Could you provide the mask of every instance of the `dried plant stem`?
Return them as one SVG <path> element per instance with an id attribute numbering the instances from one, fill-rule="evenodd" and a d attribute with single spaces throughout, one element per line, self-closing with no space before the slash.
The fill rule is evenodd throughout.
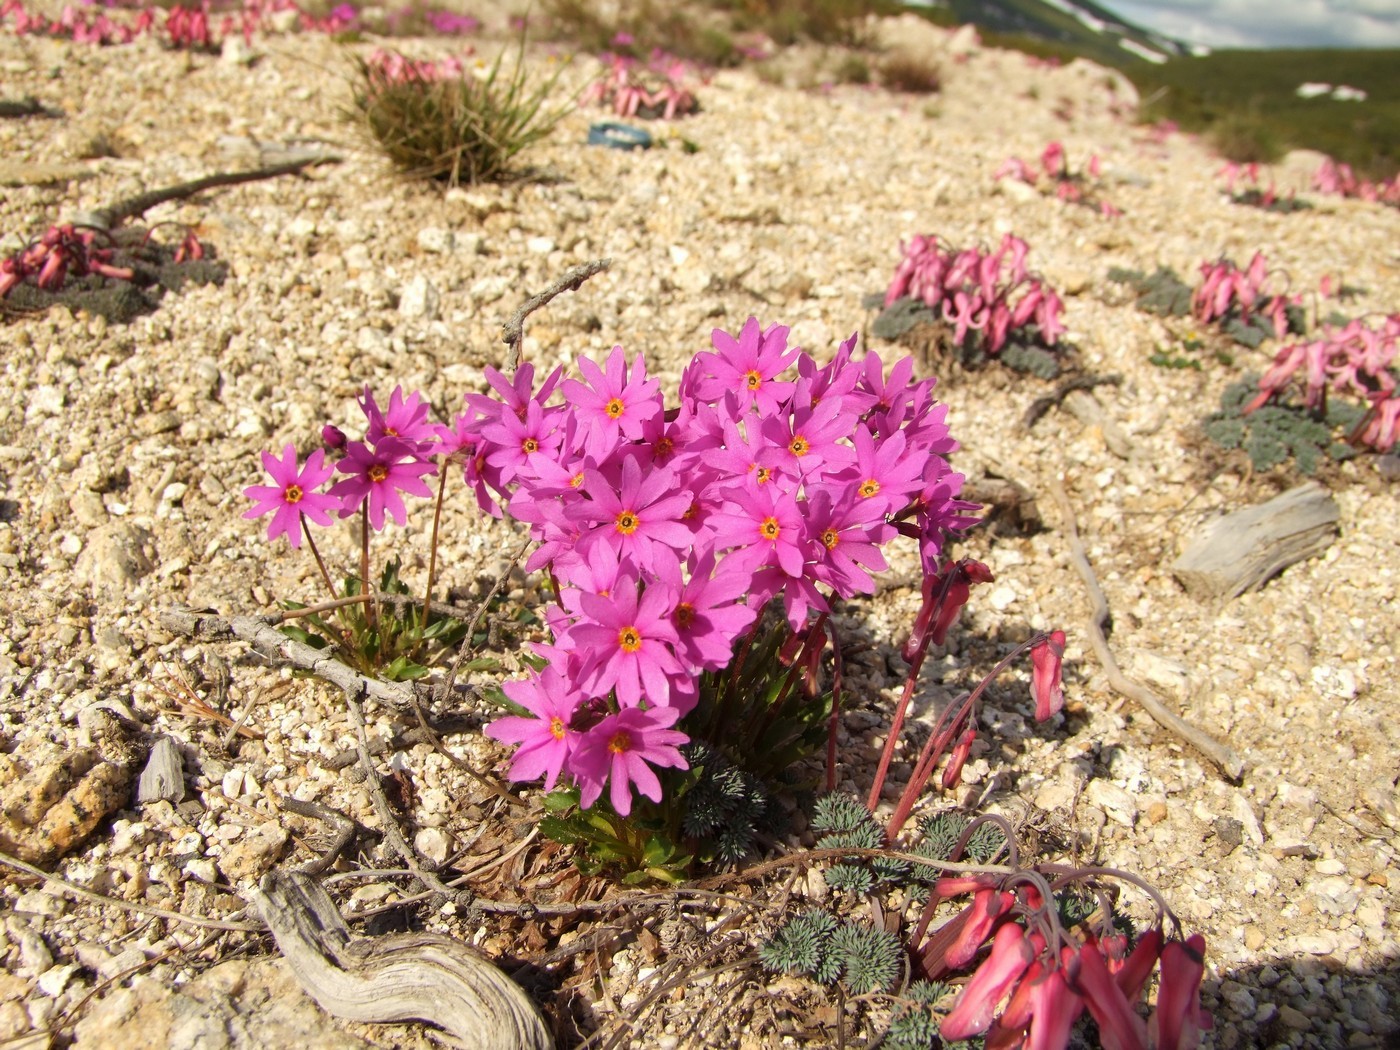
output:
<path id="1" fill-rule="evenodd" d="M 503 327 L 503 340 L 512 352 L 512 374 L 520 366 L 524 332 L 524 322 L 530 314 L 546 305 L 563 292 L 576 290 L 586 281 L 598 273 L 609 268 L 611 264 L 611 259 L 601 259 L 582 264 L 567 271 L 558 279 L 541 292 L 531 297 L 511 316 Z"/>
<path id="2" fill-rule="evenodd" d="M 117 202 L 105 208 L 97 209 L 93 214 L 98 226 L 110 229 L 131 218 L 137 217 L 160 204 L 189 198 L 212 189 L 293 174 L 302 174 L 306 168 L 328 163 L 338 163 L 341 158 L 333 153 L 240 172 L 219 173 L 172 186 L 146 192 Z"/>
<path id="3" fill-rule="evenodd" d="M 1135 701 L 1157 722 L 1194 747 L 1219 767 L 1230 780 L 1238 782 L 1244 771 L 1244 763 L 1235 751 L 1189 723 L 1173 712 L 1150 690 L 1123 675 L 1107 643 L 1103 627 L 1109 616 L 1109 607 L 1079 536 L 1073 508 L 1061 482 L 1057 478 L 1050 485 L 1060 509 L 1071 550 L 1071 557 L 1088 590 L 1093 608 L 1088 624 L 1090 640 L 1098 660 L 1107 675 L 1110 687 L 1119 694 Z"/>
<path id="4" fill-rule="evenodd" d="M 123 900 L 95 892 L 67 881 L 0 851 L 0 862 L 29 876 L 44 881 L 78 898 L 152 917 L 208 929 L 237 932 L 260 933 L 265 930 L 261 924 L 211 919 L 198 916 L 192 916 L 153 906 Z"/>

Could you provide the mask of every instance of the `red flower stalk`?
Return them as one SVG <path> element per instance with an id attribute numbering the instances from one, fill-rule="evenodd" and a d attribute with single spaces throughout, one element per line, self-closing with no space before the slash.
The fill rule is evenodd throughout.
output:
<path id="1" fill-rule="evenodd" d="M 1062 630 L 1051 632 L 1041 643 L 1032 646 L 1031 653 L 1033 664 L 1032 693 L 1035 703 L 1035 720 L 1044 721 L 1063 708 L 1064 700 L 1061 678 L 1061 663 L 1067 638 Z"/>

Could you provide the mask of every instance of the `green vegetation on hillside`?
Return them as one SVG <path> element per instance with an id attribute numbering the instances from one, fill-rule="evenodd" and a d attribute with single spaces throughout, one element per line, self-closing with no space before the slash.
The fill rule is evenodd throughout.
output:
<path id="1" fill-rule="evenodd" d="M 1142 116 L 1145 120 L 1173 119 L 1187 130 L 1206 133 L 1225 157 L 1238 161 L 1271 160 L 1290 148 L 1322 150 L 1371 178 L 1393 176 L 1400 167 L 1400 50 L 1261 50 L 1257 51 L 1218 51 L 1201 58 L 1182 57 L 1158 66 L 1139 61 L 1120 67 L 1135 83 L 1143 99 Z M 1303 99 L 1295 91 L 1304 82 L 1343 84 L 1367 91 L 1366 101 L 1337 101 L 1327 97 Z"/>

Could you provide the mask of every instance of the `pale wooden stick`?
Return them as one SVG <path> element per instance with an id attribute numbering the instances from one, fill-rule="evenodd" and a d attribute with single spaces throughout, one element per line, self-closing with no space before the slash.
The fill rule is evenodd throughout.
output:
<path id="1" fill-rule="evenodd" d="M 1071 550 L 1071 557 L 1089 592 L 1093 608 L 1088 624 L 1090 640 L 1098 660 L 1106 672 L 1110 686 L 1117 693 L 1135 701 L 1159 724 L 1190 744 L 1217 765 L 1230 780 L 1238 782 L 1244 771 L 1244 762 L 1233 749 L 1193 726 L 1170 710 L 1152 691 L 1123 675 L 1107 643 L 1103 627 L 1109 616 L 1109 607 L 1079 536 L 1073 508 L 1061 482 L 1057 479 L 1051 482 L 1051 489 L 1060 508 Z"/>

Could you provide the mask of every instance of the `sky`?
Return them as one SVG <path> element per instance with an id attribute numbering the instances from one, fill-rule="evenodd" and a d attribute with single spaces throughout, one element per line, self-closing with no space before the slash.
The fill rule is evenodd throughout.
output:
<path id="1" fill-rule="evenodd" d="M 1220 47 L 1400 47 L 1400 0 L 1106 0 L 1105 5 L 1131 22 L 1189 43 Z"/>

